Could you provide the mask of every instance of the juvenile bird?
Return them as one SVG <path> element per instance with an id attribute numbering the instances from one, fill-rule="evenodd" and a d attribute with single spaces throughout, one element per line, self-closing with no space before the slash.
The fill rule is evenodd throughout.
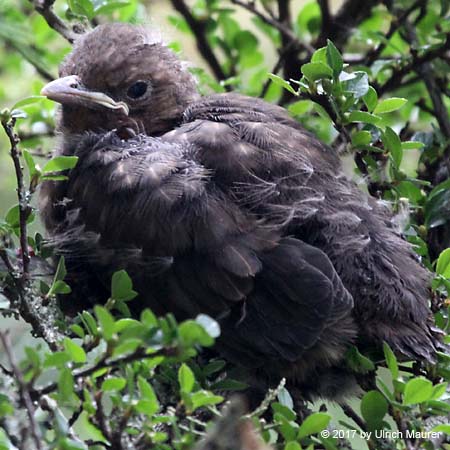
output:
<path id="1" fill-rule="evenodd" d="M 433 361 L 437 343 L 428 306 L 429 274 L 418 261 L 410 245 L 404 241 L 391 224 L 391 212 L 345 177 L 336 153 L 307 132 L 281 108 L 257 99 L 231 93 L 200 97 L 194 78 L 172 51 L 143 28 L 126 24 L 107 24 L 79 38 L 61 66 L 60 77 L 43 88 L 42 94 L 62 105 L 58 121 L 61 140 L 56 154 L 79 156 L 78 163 L 65 182 L 46 182 L 41 189 L 41 214 L 57 255 L 64 255 L 77 301 L 97 302 L 107 297 L 111 273 L 126 268 L 140 294 L 133 304 L 134 311 L 150 306 L 157 313 L 173 312 L 180 320 L 205 312 L 220 322 L 222 333 L 216 348 L 230 361 L 246 368 L 270 385 L 287 376 L 289 385 L 309 393 L 330 397 L 338 395 L 343 387 L 335 382 L 346 370 L 343 361 L 346 350 L 355 343 L 364 349 L 387 342 L 398 354 L 409 358 Z"/>

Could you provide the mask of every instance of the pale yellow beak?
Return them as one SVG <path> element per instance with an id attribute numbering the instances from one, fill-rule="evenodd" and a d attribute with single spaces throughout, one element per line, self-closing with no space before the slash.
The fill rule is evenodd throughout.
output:
<path id="1" fill-rule="evenodd" d="M 127 116 L 129 115 L 129 108 L 127 104 L 121 101 L 117 102 L 107 95 L 101 92 L 97 92 L 88 90 L 83 86 L 79 77 L 75 75 L 71 75 L 54 80 L 43 87 L 41 91 L 41 95 L 45 96 L 51 100 L 62 104 L 82 106 L 93 109 L 98 109 L 102 107 L 115 110 Z"/>

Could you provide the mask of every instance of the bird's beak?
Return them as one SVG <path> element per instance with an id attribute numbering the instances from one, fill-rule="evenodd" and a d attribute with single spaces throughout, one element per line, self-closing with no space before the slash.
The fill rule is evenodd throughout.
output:
<path id="1" fill-rule="evenodd" d="M 123 102 L 117 102 L 102 92 L 98 92 L 87 90 L 82 84 L 79 77 L 75 75 L 71 75 L 54 80 L 43 87 L 41 91 L 41 95 L 45 96 L 51 100 L 62 104 L 82 106 L 93 109 L 97 109 L 100 107 L 117 110 L 125 115 L 129 115 L 129 109 L 127 104 Z"/>

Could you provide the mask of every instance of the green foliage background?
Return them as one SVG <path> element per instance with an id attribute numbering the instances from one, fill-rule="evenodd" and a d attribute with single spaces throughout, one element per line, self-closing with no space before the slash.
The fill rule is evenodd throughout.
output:
<path id="1" fill-rule="evenodd" d="M 208 0 L 155 2 L 132 0 L 84 0 L 50 1 L 0 0 L 0 91 L 1 119 L 5 130 L 12 125 L 21 140 L 18 150 L 25 172 L 24 194 L 46 177 L 73 166 L 73 160 L 48 160 L 54 137 L 54 103 L 38 97 L 41 87 L 57 75 L 57 66 L 71 45 L 49 26 L 38 8 L 52 7 L 67 25 L 69 33 L 107 21 L 126 21 L 161 28 L 172 48 L 191 61 L 202 93 L 234 90 L 283 105 L 304 125 L 341 154 L 347 171 L 373 196 L 391 203 L 398 223 L 424 263 L 435 275 L 430 303 L 436 315 L 436 322 L 446 335 L 449 327 L 450 231 L 450 121 L 448 112 L 450 105 L 450 1 L 399 0 L 358 2 L 263 0 L 254 2 Z M 8 153 L 11 145 L 6 132 L 0 135 L 0 249 L 16 270 L 0 272 L 0 306 L 6 319 L 0 319 L 5 367 L 0 378 L 0 449 L 171 448 L 224 448 L 214 423 L 236 440 L 230 448 L 248 448 L 247 436 L 234 413 L 222 408 L 231 394 L 244 388 L 222 360 L 206 358 L 200 348 L 212 346 L 219 332 L 216 322 L 204 315 L 178 325 L 173 317 L 157 318 L 148 310 L 138 318 L 127 318 L 127 304 L 135 295 L 130 278 L 122 271 L 113 276 L 110 300 L 68 323 L 58 313 L 54 298 L 67 292 L 63 260 L 52 281 L 37 282 L 22 275 L 19 239 L 22 220 L 31 218 L 32 207 L 10 209 L 17 203 L 16 179 Z M 435 366 L 398 361 L 386 345 L 383 361 L 373 361 L 352 348 L 346 362 L 361 375 L 377 371 L 376 387 L 340 406 L 319 402 L 307 405 L 308 411 L 295 411 L 291 396 L 282 383 L 269 394 L 262 406 L 245 417 L 263 438 L 254 445 L 294 450 L 320 448 L 419 449 L 448 448 L 450 356 L 442 351 Z M 11 316 L 29 323 L 40 340 L 19 349 L 11 344 L 6 329 L 14 329 Z M 48 257 L 40 244 L 39 223 L 33 223 L 28 235 L 34 252 L 42 258 Z M 385 430 L 385 438 L 375 436 L 375 430 Z"/>

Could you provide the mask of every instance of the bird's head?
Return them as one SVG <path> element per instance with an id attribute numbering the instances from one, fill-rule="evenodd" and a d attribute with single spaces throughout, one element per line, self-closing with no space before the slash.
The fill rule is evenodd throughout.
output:
<path id="1" fill-rule="evenodd" d="M 59 125 L 62 131 L 70 133 L 79 133 L 90 130 L 94 131 L 109 130 L 129 125 L 149 135 L 158 135 L 172 128 L 179 120 L 184 110 L 198 95 L 194 79 L 174 53 L 157 38 L 153 36 L 142 27 L 118 23 L 99 26 L 76 41 L 73 49 L 60 66 L 60 78 L 49 83 L 42 90 L 41 94 L 63 105 Z"/>

